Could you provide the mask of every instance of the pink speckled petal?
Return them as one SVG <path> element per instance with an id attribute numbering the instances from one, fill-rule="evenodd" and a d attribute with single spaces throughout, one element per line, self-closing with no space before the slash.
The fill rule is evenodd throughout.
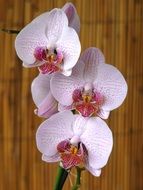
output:
<path id="1" fill-rule="evenodd" d="M 118 69 L 111 65 L 107 64 L 100 64 L 98 67 L 98 71 L 97 76 L 94 83 L 95 93 L 96 91 L 99 92 L 104 98 L 104 102 L 101 108 L 101 109 L 106 110 L 112 110 L 120 106 L 124 100 L 126 96 L 127 92 L 127 84 L 124 78 Z"/>
<path id="2" fill-rule="evenodd" d="M 33 81 L 31 87 L 32 96 L 35 103 L 37 107 L 36 113 L 38 116 L 45 117 L 49 117 L 55 113 L 58 112 L 57 102 L 52 95 L 50 91 L 50 82 L 51 76 L 47 75 L 39 74 Z"/>
<path id="3" fill-rule="evenodd" d="M 87 49 L 81 54 L 80 60 L 84 62 L 80 64 L 83 64 L 84 69 L 83 70 L 83 77 L 85 81 L 89 82 L 93 82 L 95 79 L 97 75 L 98 65 L 104 63 L 105 61 L 105 59 L 103 53 L 97 48 L 92 47 Z"/>
<path id="4" fill-rule="evenodd" d="M 63 35 L 65 28 L 68 28 L 68 20 L 66 14 L 60 9 L 55 8 L 54 10 L 53 8 L 53 10 L 49 12 L 49 14 L 46 24 L 47 30 L 45 31 L 46 33 L 47 38 L 50 42 L 50 43 L 52 46 L 54 42 L 55 44 L 64 34 Z"/>
<path id="5" fill-rule="evenodd" d="M 61 158 L 60 157 L 58 153 L 50 157 L 48 156 L 43 154 L 42 157 L 42 159 L 43 161 L 51 163 L 52 162 L 56 162 L 60 161 Z"/>
<path id="6" fill-rule="evenodd" d="M 74 116 L 73 128 L 74 134 L 75 136 L 79 136 L 80 137 L 88 127 L 88 122 L 89 118 L 86 118 L 80 115 L 76 114 Z M 81 141 L 82 143 L 82 138 Z"/>
<path id="7" fill-rule="evenodd" d="M 80 20 L 75 7 L 72 3 L 66 3 L 62 9 L 63 9 L 63 10 L 66 14 L 68 18 L 69 24 L 69 26 L 75 29 L 78 34 L 80 30 Z"/>
<path id="8" fill-rule="evenodd" d="M 87 120 L 86 126 L 87 126 L 85 131 L 80 137 L 82 143 L 84 144 L 88 151 L 88 156 L 89 166 L 95 169 L 97 169 L 101 168 L 106 165 L 106 164 L 108 160 L 112 149 L 113 143 L 112 133 L 110 129 L 109 129 L 107 125 L 103 120 L 98 117 L 93 117 Z"/>
<path id="9" fill-rule="evenodd" d="M 74 118 L 72 113 L 69 111 L 64 111 L 66 112 L 61 112 L 54 115 L 41 124 L 37 131 L 36 136 L 37 147 L 41 153 L 46 155 L 50 157 L 51 156 L 55 155 L 57 152 L 57 145 L 63 140 L 71 138 L 73 135 L 72 127 L 72 123 Z"/>
<path id="10" fill-rule="evenodd" d="M 56 100 L 61 104 L 64 105 L 68 106 L 72 104 L 73 100 L 72 99 L 72 95 L 74 90 L 83 86 L 83 82 L 85 82 L 80 79 L 81 78 L 75 77 L 73 75 L 69 77 L 67 77 L 59 73 L 56 74 L 52 77 L 50 85 L 51 87 L 51 91 Z"/>
<path id="11" fill-rule="evenodd" d="M 73 28 L 68 27 L 66 28 L 65 28 L 63 33 L 60 39 L 57 43 L 57 50 L 62 51 L 64 57 L 63 66 L 62 64 L 62 68 L 65 72 L 65 70 L 69 70 L 73 68 L 76 64 L 78 60 L 80 55 L 81 47 L 80 43 L 79 38 L 76 32 Z"/>
<path id="12" fill-rule="evenodd" d="M 29 66 L 29 67 L 34 65 L 37 66 L 37 64 L 35 64 L 36 58 L 35 60 L 34 54 L 35 48 L 39 46 L 46 46 L 48 44 L 48 40 L 45 34 L 46 27 L 45 24 L 41 23 L 35 23 L 31 24 L 31 23 L 29 24 L 21 30 L 21 31 L 17 36 L 15 42 L 15 46 L 17 54 L 22 61 Z"/>

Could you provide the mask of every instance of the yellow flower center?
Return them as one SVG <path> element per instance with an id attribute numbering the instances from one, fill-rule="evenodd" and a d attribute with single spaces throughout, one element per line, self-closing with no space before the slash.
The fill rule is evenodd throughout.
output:
<path id="1" fill-rule="evenodd" d="M 90 103 L 92 99 L 92 96 L 88 94 L 82 94 L 82 98 L 84 103 Z"/>
<path id="2" fill-rule="evenodd" d="M 78 148 L 76 146 L 72 145 L 71 144 L 70 151 L 71 153 L 75 155 L 77 154 L 78 150 Z"/>

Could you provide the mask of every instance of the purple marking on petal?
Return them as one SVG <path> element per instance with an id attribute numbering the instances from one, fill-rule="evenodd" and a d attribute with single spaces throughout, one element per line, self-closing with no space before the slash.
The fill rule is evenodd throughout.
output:
<path id="1" fill-rule="evenodd" d="M 73 101 L 77 102 L 82 100 L 82 94 L 80 89 L 75 89 L 72 96 L 73 100 Z"/>
<path id="2" fill-rule="evenodd" d="M 75 108 L 83 117 L 89 117 L 96 113 L 98 109 L 94 104 L 90 103 L 84 103 L 83 101 L 83 103 L 76 105 Z"/>
<path id="3" fill-rule="evenodd" d="M 94 88 L 93 90 L 89 84 L 86 84 L 88 85 L 83 88 L 85 89 L 78 89 L 74 90 L 72 97 L 73 100 L 72 109 L 74 109 L 84 117 L 89 117 L 93 115 L 97 115 L 98 110 L 99 112 L 100 106 L 104 103 L 103 100 L 104 102 L 104 97 L 99 93 L 98 92 L 94 92 Z"/>
<path id="4" fill-rule="evenodd" d="M 97 92 L 93 92 L 92 98 L 95 102 L 96 101 L 97 104 L 99 105 L 103 104 L 104 98 L 101 94 L 102 93 Z"/>
<path id="5" fill-rule="evenodd" d="M 35 50 L 34 54 L 35 58 L 39 61 L 42 61 L 46 59 L 46 48 L 44 47 L 37 47 Z"/>
<path id="6" fill-rule="evenodd" d="M 37 47 L 35 50 L 35 51 L 34 55 L 37 60 L 41 62 L 43 62 L 43 64 L 38 67 L 38 68 L 40 72 L 40 73 L 45 74 L 47 73 L 50 74 L 61 70 L 60 66 L 61 66 L 63 59 L 63 55 L 61 51 L 57 51 L 56 49 L 49 50 L 43 47 Z"/>
<path id="7" fill-rule="evenodd" d="M 49 73 L 47 74 L 51 74 L 60 70 L 60 68 L 59 68 L 55 65 L 51 63 L 52 64 L 48 64 L 48 62 L 44 64 L 38 67 L 38 68 L 40 72 L 40 73 L 44 74 Z"/>
<path id="8" fill-rule="evenodd" d="M 57 148 L 58 152 L 62 153 L 63 152 L 67 149 L 69 148 L 69 140 L 63 140 L 65 141 L 61 141 L 58 145 Z"/>
<path id="9" fill-rule="evenodd" d="M 70 5 L 65 11 L 66 14 L 68 18 L 69 24 L 73 18 L 75 12 L 73 6 Z"/>
<path id="10" fill-rule="evenodd" d="M 57 51 L 57 63 L 61 63 L 63 59 L 63 53 L 61 51 Z"/>

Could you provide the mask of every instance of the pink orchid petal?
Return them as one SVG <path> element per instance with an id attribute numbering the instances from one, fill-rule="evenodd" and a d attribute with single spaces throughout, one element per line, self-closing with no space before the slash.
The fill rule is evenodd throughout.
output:
<path id="1" fill-rule="evenodd" d="M 32 23 L 34 24 L 29 24 L 21 30 L 21 31 L 17 36 L 15 42 L 15 46 L 17 54 L 22 61 L 29 66 L 29 67 L 34 65 L 36 66 L 38 65 L 34 64 L 36 60 L 34 56 L 34 52 L 36 47 L 39 46 L 46 46 L 48 44 L 48 40 L 45 34 L 46 26 L 45 24 L 41 23 Z"/>
<path id="2" fill-rule="evenodd" d="M 42 156 L 42 160 L 46 162 L 51 162 L 49 163 L 53 162 L 57 162 L 61 160 L 60 156 L 58 155 L 60 154 L 56 154 L 50 157 L 46 155 L 43 154 Z"/>
<path id="3" fill-rule="evenodd" d="M 81 80 L 80 81 L 78 77 L 74 77 L 72 74 L 72 77 L 67 77 L 59 73 L 56 74 L 52 77 L 50 85 L 51 87 L 51 91 L 56 100 L 60 103 L 60 104 L 68 106 L 72 104 L 73 100 L 72 99 L 72 94 L 74 90 L 83 86 L 83 82 L 85 82 Z"/>
<path id="4" fill-rule="evenodd" d="M 97 115 L 98 116 L 103 119 L 107 119 L 109 117 L 110 111 L 106 111 L 106 110 L 101 109 L 96 113 Z"/>
<path id="5" fill-rule="evenodd" d="M 69 24 L 69 26 L 75 29 L 78 34 L 80 30 L 80 20 L 75 7 L 72 3 L 66 3 L 62 9 L 63 9 L 63 10 L 66 14 L 68 18 Z"/>
<path id="6" fill-rule="evenodd" d="M 112 133 L 110 129 L 109 129 L 107 125 L 103 120 L 98 117 L 93 117 L 89 119 L 88 120 L 86 124 L 86 129 L 84 133 L 80 136 L 80 138 L 82 142 L 85 146 L 88 151 L 88 156 L 89 166 L 96 169 L 103 168 L 101 167 L 105 166 L 108 160 L 112 149 L 113 143 Z"/>
<path id="7" fill-rule="evenodd" d="M 37 131 L 36 136 L 36 138 L 37 146 L 40 152 L 50 157 L 51 156 L 55 155 L 57 152 L 57 146 L 60 142 L 73 136 L 72 126 L 73 118 L 74 120 L 73 114 L 69 111 L 64 111 L 66 112 L 61 112 L 56 114 L 52 116 L 47 120 L 41 124 Z"/>
<path id="8" fill-rule="evenodd" d="M 101 108 L 102 109 L 108 110 L 112 110 L 120 106 L 124 100 L 126 96 L 127 92 L 127 85 L 125 80 L 120 71 L 113 66 L 108 64 L 100 64 L 98 67 L 98 73 L 94 83 L 95 93 L 96 91 L 99 92 L 104 98 L 104 102 Z"/>
<path id="9" fill-rule="evenodd" d="M 83 73 L 83 77 L 85 81 L 90 82 L 94 81 L 96 77 L 98 69 L 98 65 L 104 63 L 105 63 L 105 59 L 103 53 L 97 48 L 92 47 L 87 49 L 81 54 L 80 60 L 84 62 L 82 63 L 84 67 Z"/>
<path id="10" fill-rule="evenodd" d="M 62 52 L 64 56 L 64 61 L 62 69 L 65 70 L 69 70 L 75 66 L 78 60 L 80 54 L 81 48 L 81 47 L 78 35 L 77 34 L 73 28 L 68 27 L 66 28 L 65 28 L 63 33 L 60 39 L 57 43 L 57 48 L 58 46 L 57 50 L 62 51 Z"/>

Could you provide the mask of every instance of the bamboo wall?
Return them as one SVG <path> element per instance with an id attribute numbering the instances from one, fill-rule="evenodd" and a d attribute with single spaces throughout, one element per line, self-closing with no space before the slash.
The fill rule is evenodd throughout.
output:
<path id="1" fill-rule="evenodd" d="M 81 19 L 81 30 L 80 37 L 83 50 L 90 46 L 95 46 L 99 48 L 104 52 L 107 62 L 116 66 L 124 75 L 129 85 L 128 96 L 123 105 L 112 113 L 108 123 L 112 130 L 114 135 L 114 147 L 108 165 L 102 170 L 102 174 L 100 178 L 96 178 L 87 172 L 83 172 L 81 190 L 143 190 L 143 97 L 143 0 L 73 0 Z M 38 126 L 42 121 L 34 115 L 33 111 L 35 107 L 31 98 L 30 89 L 30 84 L 34 77 L 38 74 L 37 69 L 26 69 L 22 67 L 21 62 L 17 57 L 15 53 L 14 46 L 15 35 L 0 33 L 0 190 L 52 190 L 56 173 L 56 164 L 47 164 L 41 161 L 41 155 L 37 149 L 35 143 L 35 133 Z M 0 28 L 5 28 L 20 29 L 29 22 L 36 16 L 45 11 L 57 7 L 62 7 L 67 0 L 0 0 Z M 70 183 L 68 180 L 65 186 L 65 190 L 70 190 Z"/>

